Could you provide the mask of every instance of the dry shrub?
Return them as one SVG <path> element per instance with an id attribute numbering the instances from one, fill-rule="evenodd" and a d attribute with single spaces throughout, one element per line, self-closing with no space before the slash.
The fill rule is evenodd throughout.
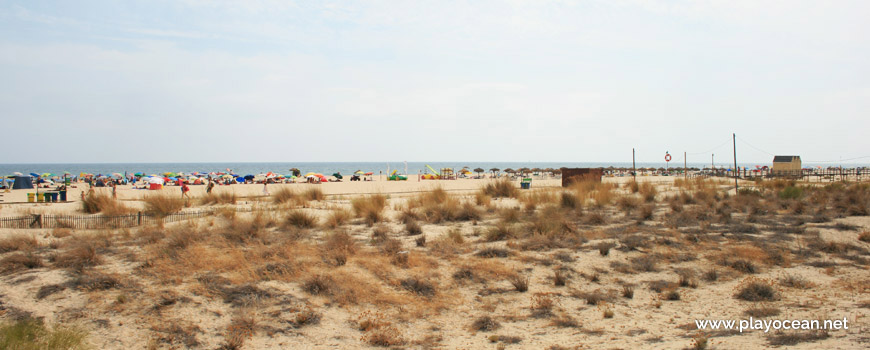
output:
<path id="1" fill-rule="evenodd" d="M 776 332 L 768 337 L 768 343 L 773 346 L 787 346 L 796 345 L 803 342 L 813 342 L 826 339 L 830 337 L 828 330 L 811 330 L 809 331 L 790 331 L 792 332 L 780 331 Z"/>
<path id="2" fill-rule="evenodd" d="M 224 350 L 237 349 L 242 349 L 245 341 L 253 336 L 256 325 L 256 321 L 252 314 L 242 312 L 238 312 L 232 319 L 225 332 L 225 343 L 221 345 L 220 349 Z"/>
<path id="3" fill-rule="evenodd" d="M 405 225 L 406 232 L 410 235 L 417 235 L 422 234 L 422 228 L 418 222 L 416 221 L 407 221 Z"/>
<path id="4" fill-rule="evenodd" d="M 858 236 L 858 240 L 864 242 L 870 243 L 870 231 L 864 231 Z"/>
<path id="5" fill-rule="evenodd" d="M 655 202 L 657 193 L 656 186 L 650 183 L 646 182 L 639 186 L 639 192 L 644 201 L 649 202 Z"/>
<path id="6" fill-rule="evenodd" d="M 781 313 L 780 309 L 770 306 L 759 306 L 757 307 L 753 307 L 748 309 L 744 311 L 744 315 L 756 318 L 763 318 L 776 316 Z"/>
<path id="7" fill-rule="evenodd" d="M 596 184 L 595 189 L 590 195 L 593 200 L 596 207 L 601 208 L 610 204 L 615 196 L 614 192 L 612 190 L 613 186 L 609 184 L 600 183 Z"/>
<path id="8" fill-rule="evenodd" d="M 302 198 L 308 201 L 321 201 L 325 199 L 325 196 L 322 190 L 322 189 L 316 187 L 312 187 L 307 189 L 302 193 Z"/>
<path id="9" fill-rule="evenodd" d="M 639 183 L 635 180 L 633 179 L 631 180 L 625 184 L 625 188 L 627 188 L 630 193 L 638 193 L 640 188 Z"/>
<path id="10" fill-rule="evenodd" d="M 182 198 L 173 196 L 166 194 L 154 194 L 152 195 L 146 195 L 143 200 L 145 204 L 145 210 L 147 213 L 162 217 L 174 213 L 178 212 L 186 205 Z"/>
<path id="11" fill-rule="evenodd" d="M 351 202 L 353 210 L 356 216 L 365 220 L 365 221 L 369 226 L 384 221 L 383 211 L 386 206 L 387 199 L 384 195 L 378 194 L 374 195 L 354 198 Z"/>
<path id="12" fill-rule="evenodd" d="M 274 226 L 274 221 L 270 215 L 262 212 L 256 212 L 249 218 L 244 218 L 236 216 L 232 217 L 227 228 L 221 233 L 223 237 L 231 241 L 241 243 L 245 243 L 261 239 L 265 236 L 267 228 Z"/>
<path id="13" fill-rule="evenodd" d="M 755 302 L 760 301 L 774 301 L 779 300 L 779 292 L 774 288 L 772 283 L 768 281 L 751 277 L 743 280 L 737 287 L 737 291 L 734 296 L 735 298 L 747 301 L 751 301 Z"/>
<path id="14" fill-rule="evenodd" d="M 301 210 L 291 210 L 287 215 L 285 220 L 285 224 L 292 227 L 299 228 L 313 228 L 317 226 L 318 220 L 317 215 Z"/>
<path id="15" fill-rule="evenodd" d="M 482 192 L 478 192 L 476 193 L 475 194 L 475 204 L 480 206 L 489 207 L 491 204 L 492 197 L 489 196 Z"/>
<path id="16" fill-rule="evenodd" d="M 420 278 L 414 277 L 410 277 L 402 280 L 400 284 L 404 289 L 419 296 L 430 297 L 434 296 L 436 293 L 436 288 L 434 284 L 426 280 Z"/>
<path id="17" fill-rule="evenodd" d="M 327 216 L 324 225 L 329 228 L 337 228 L 343 226 L 349 222 L 353 215 L 351 212 L 345 209 L 336 209 L 331 211 Z"/>
<path id="18" fill-rule="evenodd" d="M 222 191 L 218 193 L 216 192 L 208 193 L 202 197 L 201 197 L 199 201 L 201 205 L 227 204 L 236 204 L 237 198 L 234 191 Z"/>
<path id="19" fill-rule="evenodd" d="M 516 234 L 512 225 L 503 222 L 499 222 L 494 226 L 489 228 L 484 234 L 484 239 L 489 242 L 490 242 L 508 239 L 516 237 Z"/>
<path id="20" fill-rule="evenodd" d="M 556 203 L 561 200 L 561 197 L 557 198 L 551 190 L 534 190 L 530 191 L 524 191 L 523 194 L 519 197 L 519 201 L 526 204 L 527 207 L 535 207 L 546 204 Z"/>
<path id="21" fill-rule="evenodd" d="M 103 213 L 104 215 L 111 216 L 128 214 L 134 211 L 132 209 L 124 205 L 119 201 L 108 195 L 103 195 L 94 193 L 87 196 L 82 201 L 82 210 L 86 213 L 90 214 L 99 213 Z"/>
<path id="22" fill-rule="evenodd" d="M 80 241 L 73 244 L 70 248 L 55 255 L 53 259 L 54 265 L 58 267 L 69 268 L 79 271 L 87 267 L 95 266 L 101 264 L 103 260 L 101 256 L 97 253 L 98 246 L 90 241 Z"/>
<path id="23" fill-rule="evenodd" d="M 514 183 L 507 179 L 500 179 L 489 183 L 483 188 L 481 190 L 482 193 L 493 198 L 517 198 L 519 195 L 519 189 Z"/>
<path id="24" fill-rule="evenodd" d="M 57 227 L 58 228 L 54 228 L 51 232 L 51 236 L 57 238 L 63 238 L 72 235 L 73 231 L 71 229 L 67 228 Z"/>
<path id="25" fill-rule="evenodd" d="M 575 209 L 582 208 L 582 200 L 578 198 L 576 194 L 572 192 L 562 192 L 560 195 L 560 207 L 567 209 Z"/>
<path id="26" fill-rule="evenodd" d="M 15 251 L 30 251 L 36 249 L 39 245 L 37 240 L 33 235 L 19 234 L 15 234 L 6 237 L 0 240 L 0 253 L 3 253 Z"/>
<path id="27" fill-rule="evenodd" d="M 299 193 L 293 189 L 289 187 L 279 187 L 279 189 L 272 193 L 272 199 L 275 204 L 287 204 L 291 203 L 300 204 L 303 200 L 303 195 Z"/>
<path id="28" fill-rule="evenodd" d="M 536 235 L 553 238 L 565 238 L 577 236 L 577 230 L 569 215 L 555 206 L 548 206 L 543 209 L 538 211 L 531 219 L 528 225 L 528 230 L 531 234 Z"/>
<path id="29" fill-rule="evenodd" d="M 781 278 L 779 281 L 782 286 L 799 289 L 810 289 L 816 285 L 803 277 L 798 275 L 793 275 L 789 274 Z"/>
<path id="30" fill-rule="evenodd" d="M 566 273 L 558 269 L 554 271 L 554 275 L 553 279 L 554 281 L 554 285 L 558 287 L 561 286 L 566 286 L 568 279 L 568 277 Z"/>
<path id="31" fill-rule="evenodd" d="M 471 324 L 470 328 L 474 331 L 480 331 L 487 332 L 496 330 L 500 328 L 501 326 L 499 322 L 493 318 L 489 316 L 483 316 L 478 318 Z"/>
<path id="32" fill-rule="evenodd" d="M 661 258 L 651 255 L 644 255 L 644 256 L 632 258 L 631 263 L 632 268 L 636 271 L 647 272 L 653 272 L 658 271 L 657 262 Z"/>
<path id="33" fill-rule="evenodd" d="M 632 211 L 633 211 L 640 206 L 640 202 L 635 197 L 628 195 L 630 196 L 621 196 L 617 199 L 616 203 L 619 208 L 625 212 L 626 216 L 630 215 Z"/>
<path id="34" fill-rule="evenodd" d="M 315 275 L 308 278 L 303 282 L 301 286 L 304 291 L 310 294 L 315 295 L 329 295 L 337 291 L 336 283 L 330 276 L 320 275 Z"/>
<path id="35" fill-rule="evenodd" d="M 522 213 L 519 209 L 515 207 L 507 208 L 499 211 L 499 215 L 502 222 L 507 223 L 513 223 L 519 221 Z"/>
<path id="36" fill-rule="evenodd" d="M 0 274 L 5 274 L 27 269 L 37 268 L 43 266 L 42 259 L 37 255 L 27 252 L 29 253 L 16 253 L 8 255 L 1 259 L 0 260 Z"/>
<path id="37" fill-rule="evenodd" d="M 531 316 L 537 318 L 548 317 L 552 316 L 552 309 L 556 306 L 557 302 L 551 293 L 535 293 L 532 297 L 530 308 L 531 310 Z"/>
<path id="38" fill-rule="evenodd" d="M 325 242 L 322 245 L 323 256 L 325 260 L 337 266 L 344 265 L 347 261 L 348 257 L 353 255 L 357 249 L 356 243 L 350 235 L 344 231 L 340 231 L 328 235 Z"/>
<path id="39" fill-rule="evenodd" d="M 518 273 L 508 276 L 508 281 L 513 285 L 516 291 L 520 292 L 524 292 L 528 291 L 528 288 L 530 280 L 529 278 Z"/>

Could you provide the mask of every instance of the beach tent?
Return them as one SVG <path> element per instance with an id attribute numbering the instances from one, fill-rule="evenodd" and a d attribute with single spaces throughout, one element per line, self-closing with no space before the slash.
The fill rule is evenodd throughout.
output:
<path id="1" fill-rule="evenodd" d="M 33 187 L 32 179 L 34 179 L 30 176 L 17 176 L 14 178 L 14 182 L 12 188 L 13 189 L 32 189 Z"/>
<path id="2" fill-rule="evenodd" d="M 164 182 L 165 182 L 163 178 L 158 177 L 154 176 L 156 177 L 151 177 L 148 181 L 150 190 L 157 190 L 162 189 Z"/>

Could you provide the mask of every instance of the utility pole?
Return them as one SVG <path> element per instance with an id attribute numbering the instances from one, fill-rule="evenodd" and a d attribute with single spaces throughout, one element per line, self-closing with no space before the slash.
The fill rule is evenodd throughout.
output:
<path id="1" fill-rule="evenodd" d="M 735 189 L 735 196 L 738 192 L 738 173 L 739 173 L 737 169 L 736 148 L 736 133 L 733 133 L 732 136 L 733 145 L 734 163 L 734 167 Z"/>
<path id="2" fill-rule="evenodd" d="M 633 147 L 632 154 L 632 163 L 633 175 L 633 179 L 636 183 L 636 174 L 635 155 L 635 150 Z"/>
<path id="3" fill-rule="evenodd" d="M 687 160 L 686 158 L 687 154 L 684 150 L 684 179 L 687 180 L 687 173 L 688 169 L 687 168 Z"/>

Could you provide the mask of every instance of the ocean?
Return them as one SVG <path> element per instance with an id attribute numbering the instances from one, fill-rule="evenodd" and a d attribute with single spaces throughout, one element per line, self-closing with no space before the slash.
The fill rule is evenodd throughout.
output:
<path id="1" fill-rule="evenodd" d="M 298 168 L 304 173 L 312 172 L 321 173 L 328 176 L 338 172 L 344 175 L 349 175 L 358 170 L 378 174 L 398 169 L 399 173 L 404 173 L 407 165 L 407 174 L 428 173 L 427 164 L 435 169 L 446 168 L 460 169 L 467 166 L 470 170 L 481 168 L 487 171 L 492 168 L 504 169 L 535 168 L 554 168 L 567 167 L 571 168 L 622 167 L 630 168 L 632 163 L 620 162 L 605 163 L 601 162 L 407 162 L 398 161 L 394 162 L 274 162 L 246 163 L 242 162 L 232 163 L 135 163 L 51 164 L 0 164 L 0 176 L 19 172 L 24 174 L 35 173 L 39 174 L 50 173 L 61 175 L 66 171 L 74 175 L 81 173 L 103 174 L 124 173 L 133 174 L 139 172 L 147 174 L 161 174 L 167 172 L 201 173 L 218 172 L 226 172 L 229 168 L 234 173 L 240 175 L 257 174 L 269 172 L 289 174 L 289 168 Z M 659 163 L 636 163 L 638 168 L 655 168 L 666 167 L 665 162 Z M 710 163 L 688 163 L 688 166 L 700 168 L 709 167 Z M 670 167 L 681 167 L 683 163 L 671 162 Z M 739 164 L 751 168 L 760 164 Z M 727 164 L 716 164 L 716 167 L 731 167 Z"/>

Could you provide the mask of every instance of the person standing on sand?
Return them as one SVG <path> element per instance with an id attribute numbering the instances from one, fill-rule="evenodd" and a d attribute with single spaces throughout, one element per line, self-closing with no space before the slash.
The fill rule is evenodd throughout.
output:
<path id="1" fill-rule="evenodd" d="M 265 196 L 269 196 L 270 194 L 267 187 L 268 183 L 268 181 L 266 181 L 265 180 L 263 189 L 263 193 Z"/>
<path id="2" fill-rule="evenodd" d="M 207 186 L 207 194 L 210 194 L 213 189 L 215 185 L 216 184 L 212 181 L 209 181 L 209 184 Z"/>
<path id="3" fill-rule="evenodd" d="M 87 194 L 88 197 L 93 196 L 95 192 L 94 187 L 92 184 L 88 186 L 90 187 L 89 188 Z"/>
<path id="4" fill-rule="evenodd" d="M 117 199 L 117 186 L 115 182 L 112 182 L 112 195 L 113 199 Z"/>
<path id="5" fill-rule="evenodd" d="M 188 192 L 190 190 L 186 183 L 183 180 L 179 182 L 181 182 L 181 186 L 182 198 L 188 197 L 186 198 L 189 199 L 190 199 Z"/>

